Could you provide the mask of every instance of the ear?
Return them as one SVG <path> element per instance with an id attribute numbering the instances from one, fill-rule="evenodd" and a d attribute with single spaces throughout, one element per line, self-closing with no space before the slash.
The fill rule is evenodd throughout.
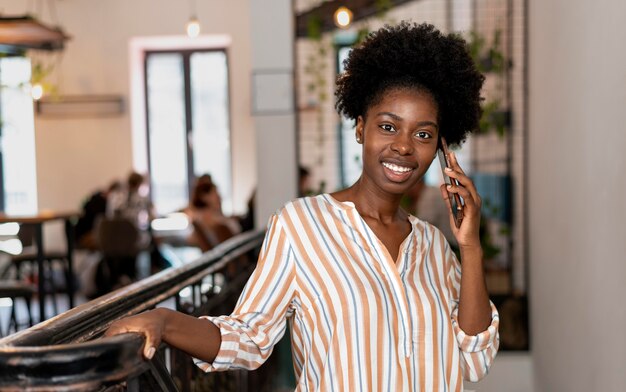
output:
<path id="1" fill-rule="evenodd" d="M 365 122 L 362 116 L 358 116 L 356 122 L 355 133 L 356 139 L 359 144 L 362 144 L 364 140 L 364 128 Z"/>

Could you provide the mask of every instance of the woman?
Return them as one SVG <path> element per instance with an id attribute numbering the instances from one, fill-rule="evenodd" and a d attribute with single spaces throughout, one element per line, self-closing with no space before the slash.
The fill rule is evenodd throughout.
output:
<path id="1" fill-rule="evenodd" d="M 221 203 L 221 199 L 216 186 L 210 179 L 208 181 L 201 178 L 194 187 L 191 200 L 190 205 L 185 211 L 193 225 L 194 229 L 188 240 L 188 244 L 198 246 L 204 253 L 232 236 L 241 232 L 241 228 L 236 220 L 225 216 L 222 211 Z"/>
<path id="2" fill-rule="evenodd" d="M 283 336 L 289 320 L 298 390 L 381 391 L 426 391 L 463 390 L 462 379 L 477 380 L 485 375 L 498 349 L 498 316 L 487 295 L 482 268 L 482 254 L 478 234 L 481 201 L 471 180 L 466 176 L 452 153 L 449 174 L 461 184 L 441 191 L 446 203 L 447 191 L 461 195 L 465 201 L 465 217 L 460 228 L 452 227 L 462 255 L 459 263 L 439 230 L 400 209 L 400 198 L 423 176 L 435 156 L 439 138 L 444 135 L 450 144 L 458 144 L 478 125 L 480 94 L 483 78 L 476 70 L 461 38 L 441 35 L 433 26 L 403 24 L 374 32 L 349 55 L 345 72 L 337 80 L 337 109 L 356 121 L 356 139 L 363 147 L 363 173 L 357 182 L 346 190 L 292 201 L 271 218 L 258 264 L 231 316 L 196 318 L 160 309 L 114 323 L 108 334 L 137 331 L 147 334 L 146 357 L 151 356 L 162 339 L 194 356 L 203 369 L 257 368 L 270 354 L 275 343 Z"/>

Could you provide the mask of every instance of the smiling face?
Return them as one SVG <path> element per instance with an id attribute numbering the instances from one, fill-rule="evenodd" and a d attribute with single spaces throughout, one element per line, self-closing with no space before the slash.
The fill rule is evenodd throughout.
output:
<path id="1" fill-rule="evenodd" d="M 356 130 L 357 138 L 363 145 L 363 172 L 360 180 L 362 184 L 388 194 L 401 195 L 410 189 L 426 172 L 436 154 L 438 135 L 438 112 L 436 102 L 428 91 L 406 88 L 391 88 L 383 93 L 381 98 L 368 108 L 364 118 L 360 115 L 357 120 Z"/>

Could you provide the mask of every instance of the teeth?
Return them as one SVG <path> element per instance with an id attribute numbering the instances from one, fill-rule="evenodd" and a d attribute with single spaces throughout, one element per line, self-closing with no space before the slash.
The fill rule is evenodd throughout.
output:
<path id="1" fill-rule="evenodd" d="M 414 169 L 406 167 L 404 167 L 389 163 L 384 162 L 381 164 L 387 168 L 395 172 L 402 172 L 400 173 L 408 172 Z"/>

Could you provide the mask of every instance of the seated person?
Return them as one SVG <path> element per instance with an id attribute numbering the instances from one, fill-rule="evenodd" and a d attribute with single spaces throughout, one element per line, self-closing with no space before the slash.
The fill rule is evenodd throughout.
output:
<path id="1" fill-rule="evenodd" d="M 107 206 L 107 216 L 111 218 L 125 218 L 132 222 L 138 230 L 139 234 L 137 244 L 137 249 L 142 250 L 149 251 L 152 273 L 168 267 L 172 264 L 161 252 L 158 244 L 151 230 L 150 223 L 156 216 L 153 205 L 149 198 L 149 186 L 145 176 L 136 172 L 131 172 L 127 178 L 126 189 L 118 192 L 113 193 L 110 197 L 110 201 Z"/>
<path id="2" fill-rule="evenodd" d="M 310 196 L 315 195 L 316 192 L 312 189 L 311 184 L 311 174 L 309 169 L 299 164 L 298 169 L 298 197 Z"/>
<path id="3" fill-rule="evenodd" d="M 110 198 L 110 202 L 107 206 L 107 215 L 112 217 L 115 216 L 123 216 L 134 222 L 140 230 L 144 231 L 148 229 L 149 223 L 155 216 L 152 204 L 148 196 L 149 188 L 146 179 L 143 175 L 136 172 L 131 172 L 127 179 L 126 190 L 113 193 Z"/>
<path id="4" fill-rule="evenodd" d="M 234 219 L 224 216 L 221 206 L 221 199 L 215 184 L 207 181 L 198 181 L 193 191 L 190 205 L 185 211 L 194 227 L 194 231 L 188 240 L 189 244 L 199 247 L 203 252 L 211 249 L 218 244 L 231 237 L 241 232 L 241 228 L 238 222 Z"/>
<path id="5" fill-rule="evenodd" d="M 256 189 L 255 189 L 248 200 L 247 205 L 247 212 L 243 215 L 238 218 L 238 219 L 242 232 L 253 230 L 255 229 L 255 209 Z"/>
<path id="6" fill-rule="evenodd" d="M 77 247 L 89 250 L 97 250 L 98 246 L 96 237 L 95 228 L 97 220 L 106 213 L 108 200 L 110 195 L 121 190 L 122 184 L 118 181 L 113 181 L 106 190 L 98 190 L 89 196 L 82 206 L 82 213 L 75 227 L 74 231 Z"/>

